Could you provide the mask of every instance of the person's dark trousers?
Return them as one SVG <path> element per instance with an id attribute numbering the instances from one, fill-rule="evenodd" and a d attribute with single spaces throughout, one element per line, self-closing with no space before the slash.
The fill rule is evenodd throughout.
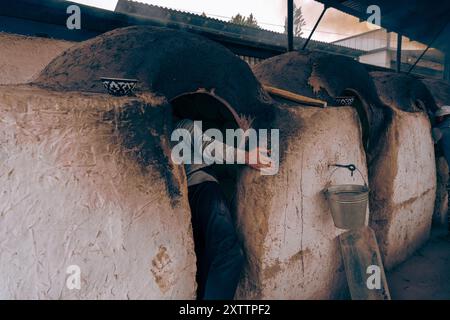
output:
<path id="1" fill-rule="evenodd" d="M 447 191 L 447 198 L 449 202 L 448 201 L 447 210 L 447 229 L 449 237 L 450 235 L 450 200 L 450 181 L 447 181 L 446 189 Z M 449 167 L 450 167 L 450 166 L 449 162 L 447 162 Z M 449 173 L 449 178 L 450 176 L 450 171 Z"/>
<path id="2" fill-rule="evenodd" d="M 227 203 L 222 191 L 218 183 L 208 181 L 189 187 L 188 190 L 189 201 L 192 214 L 192 221 L 196 254 L 197 256 L 197 299 L 202 300 L 229 300 L 233 299 L 240 276 L 244 260 L 242 251 Z"/>

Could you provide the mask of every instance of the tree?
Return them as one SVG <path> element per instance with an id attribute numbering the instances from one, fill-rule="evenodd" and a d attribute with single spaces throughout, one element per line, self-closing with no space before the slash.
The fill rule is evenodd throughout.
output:
<path id="1" fill-rule="evenodd" d="M 253 27 L 257 28 L 261 28 L 258 25 L 256 18 L 252 15 L 254 14 L 250 14 L 249 17 L 246 17 L 238 13 L 238 14 L 232 17 L 230 21 L 232 23 L 240 25 Z"/>
<path id="2" fill-rule="evenodd" d="M 303 28 L 306 24 L 304 17 L 303 18 L 302 8 L 301 6 L 297 7 L 296 6 L 295 1 L 294 3 L 293 9 L 294 13 L 294 22 L 293 20 L 294 28 L 294 36 L 299 37 L 303 35 Z M 285 25 L 285 33 L 287 33 L 287 18 L 286 16 Z"/>
<path id="3" fill-rule="evenodd" d="M 238 14 L 232 17 L 230 21 L 230 22 L 235 24 L 244 25 L 246 20 L 245 17 L 238 13 Z"/>
<path id="4" fill-rule="evenodd" d="M 259 27 L 256 19 L 253 15 L 252 12 L 247 19 L 246 22 L 248 26 L 256 27 L 257 28 Z"/>

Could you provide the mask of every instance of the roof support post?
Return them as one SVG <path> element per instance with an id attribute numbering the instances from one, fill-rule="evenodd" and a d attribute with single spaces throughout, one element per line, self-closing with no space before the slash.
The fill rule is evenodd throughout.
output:
<path id="1" fill-rule="evenodd" d="M 289 52 L 294 50 L 294 46 L 293 42 L 294 38 L 294 26 L 293 22 L 294 18 L 294 0 L 287 0 L 287 28 L 288 46 L 287 50 Z"/>
<path id="2" fill-rule="evenodd" d="M 305 50 L 311 39 L 315 31 L 323 17 L 325 13 L 328 8 L 327 4 L 326 6 L 325 4 L 324 7 L 321 13 L 321 14 L 316 22 L 316 23 L 313 28 L 308 38 L 304 44 L 302 48 L 302 50 Z"/>
<path id="3" fill-rule="evenodd" d="M 397 43 L 396 68 L 396 72 L 399 73 L 401 72 L 401 68 L 402 46 L 402 41 L 403 37 L 402 34 L 398 33 L 397 36 Z"/>

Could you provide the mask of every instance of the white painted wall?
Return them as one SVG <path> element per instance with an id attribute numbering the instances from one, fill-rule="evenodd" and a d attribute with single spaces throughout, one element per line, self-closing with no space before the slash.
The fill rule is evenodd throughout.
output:
<path id="1" fill-rule="evenodd" d="M 306 108 L 298 106 L 289 109 L 292 121 L 301 124 L 301 129 L 293 133 L 281 143 L 287 144 L 286 158 L 281 164 L 279 173 L 272 177 L 262 176 L 250 170 L 244 171 L 237 196 L 239 225 L 246 243 L 248 263 L 245 278 L 240 287 L 239 298 L 286 299 L 327 299 L 339 297 L 345 290 L 345 275 L 337 237 L 342 231 L 335 228 L 328 205 L 323 192 L 330 178 L 331 169 L 328 165 L 338 163 L 355 163 L 367 180 L 366 160 L 361 140 L 361 130 L 356 111 L 351 108 Z M 362 179 L 356 175 L 351 179 L 349 170 L 338 170 L 331 181 L 336 184 L 353 183 L 363 184 Z"/>
<path id="2" fill-rule="evenodd" d="M 333 42 L 334 44 L 341 45 L 347 47 L 366 51 L 370 51 L 386 47 L 388 43 L 388 36 L 385 29 L 379 29 L 381 30 L 376 30 L 364 33 L 360 35 L 355 36 Z"/>
<path id="3" fill-rule="evenodd" d="M 376 232 L 384 262 L 386 268 L 391 268 L 404 260 L 428 240 L 435 201 L 436 189 L 436 171 L 434 153 L 434 146 L 432 141 L 430 124 L 427 115 L 420 113 L 410 113 L 395 109 L 392 122 L 387 129 L 380 157 L 373 164 L 373 174 L 370 182 L 371 190 L 371 215 L 373 219 L 371 225 Z"/>
<path id="4" fill-rule="evenodd" d="M 18 86 L 0 86 L 0 299 L 189 299 L 195 297 L 195 262 L 189 210 L 183 173 L 175 167 L 174 171 L 184 195 L 178 203 L 173 203 L 166 189 L 166 180 L 151 165 L 144 170 L 124 152 L 111 123 L 102 121 L 103 112 L 121 107 L 133 98 L 114 98 L 101 94 L 58 93 Z M 81 290 L 69 290 L 66 286 L 66 268 L 72 264 L 81 267 Z"/>
<path id="5" fill-rule="evenodd" d="M 390 53 L 386 50 L 382 50 L 380 51 L 374 52 L 362 55 L 359 58 L 359 62 L 372 65 L 388 68 L 391 68 L 391 60 Z"/>

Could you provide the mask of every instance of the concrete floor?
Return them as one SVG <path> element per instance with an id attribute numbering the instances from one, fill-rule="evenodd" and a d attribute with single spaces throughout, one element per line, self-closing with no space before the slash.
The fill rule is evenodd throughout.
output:
<path id="1" fill-rule="evenodd" d="M 445 229 L 434 229 L 431 237 L 427 244 L 416 252 L 414 255 L 394 269 L 387 273 L 387 279 L 392 299 L 397 300 L 424 299 L 441 299 L 450 300 L 450 236 Z"/>

